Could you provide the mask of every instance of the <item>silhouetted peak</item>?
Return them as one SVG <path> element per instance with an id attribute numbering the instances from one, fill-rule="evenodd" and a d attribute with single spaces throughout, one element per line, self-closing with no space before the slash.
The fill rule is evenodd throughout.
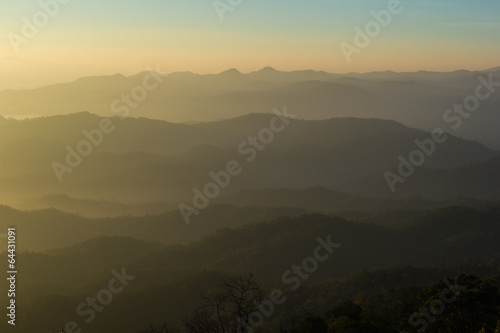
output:
<path id="1" fill-rule="evenodd" d="M 277 72 L 277 70 L 272 67 L 266 66 L 268 67 L 265 67 L 258 71 L 259 72 L 265 72 L 263 73 L 268 72 L 266 73 L 273 72 Z"/>
<path id="2" fill-rule="evenodd" d="M 483 71 L 484 72 L 495 72 L 500 71 L 500 66 L 497 67 L 488 69 Z"/>
<path id="3" fill-rule="evenodd" d="M 83 111 L 79 112 L 71 113 L 64 115 L 58 115 L 45 117 L 37 118 L 37 119 L 45 121 L 51 121 L 51 119 L 62 119 L 65 121 L 79 121 L 94 120 L 101 117 L 95 114 L 91 113 L 87 111 Z"/>
<path id="4" fill-rule="evenodd" d="M 218 74 L 221 76 L 239 76 L 244 75 L 241 72 L 234 68 L 231 68 L 231 69 L 224 71 Z"/>
<path id="5" fill-rule="evenodd" d="M 122 74 L 118 73 L 111 75 L 91 76 L 81 77 L 75 80 L 74 82 L 86 82 L 91 81 L 93 82 L 97 80 L 106 82 L 109 80 L 123 79 L 126 77 Z"/>
<path id="6" fill-rule="evenodd" d="M 377 71 L 371 72 L 374 74 L 397 74 L 397 73 L 391 70 L 386 70 L 384 71 Z"/>

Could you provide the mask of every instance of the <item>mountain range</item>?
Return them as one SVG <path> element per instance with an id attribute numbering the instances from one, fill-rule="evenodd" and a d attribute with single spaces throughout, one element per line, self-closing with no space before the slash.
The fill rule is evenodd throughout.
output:
<path id="1" fill-rule="evenodd" d="M 64 83 L 27 90 L 0 90 L 0 114 L 18 116 L 23 115 L 46 116 L 76 113 L 84 111 L 106 117 L 117 115 L 119 108 L 127 107 L 129 116 L 163 120 L 171 122 L 203 122 L 234 118 L 252 113 L 270 113 L 272 109 L 288 106 L 299 119 L 321 120 L 339 117 L 374 118 L 395 120 L 411 127 L 428 130 L 438 127 L 450 130 L 450 126 L 443 119 L 443 114 L 455 104 L 463 103 L 464 99 L 475 93 L 479 77 L 487 78 L 491 73 L 493 82 L 500 82 L 500 72 L 498 68 L 482 71 L 429 72 L 424 71 L 398 73 L 390 71 L 366 73 L 333 74 L 312 70 L 284 72 L 267 67 L 245 75 L 234 68 L 218 74 L 201 75 L 189 72 L 178 72 L 167 74 L 144 72 L 128 77 L 118 74 L 111 76 L 87 77 Z M 500 122 L 500 116 L 497 111 L 500 103 L 500 95 L 496 92 L 485 101 L 481 101 L 480 110 L 458 128 L 455 134 L 467 139 L 479 141 L 493 148 L 500 148 L 496 132 Z M 143 88 L 145 77 L 148 87 L 153 85 L 155 77 L 159 83 L 156 88 L 150 90 Z M 123 99 L 127 94 L 130 100 L 128 105 Z M 146 96 L 139 92 L 141 88 L 146 91 Z"/>
<path id="2" fill-rule="evenodd" d="M 440 200 L 468 196 L 489 200 L 498 199 L 498 170 L 499 153 L 477 142 L 468 141 L 450 134 L 446 142 L 438 145 L 434 151 L 406 182 L 397 185 L 397 190 L 392 193 L 384 174 L 389 171 L 397 174 L 401 156 L 407 159 L 412 152 L 420 148 L 414 140 L 424 141 L 432 137 L 431 133 L 408 127 L 394 121 L 374 119 L 338 118 L 323 120 L 288 119 L 290 124 L 260 151 L 255 150 L 254 159 L 248 162 L 249 154 L 243 154 L 238 147 L 267 127 L 274 115 L 264 114 L 252 114 L 228 120 L 196 124 L 178 124 L 140 118 L 110 118 L 116 129 L 111 133 L 102 135 L 102 142 L 93 148 L 89 156 L 81 156 L 81 163 L 69 172 L 60 173 L 54 164 L 68 167 L 67 158 L 71 151 L 76 152 L 81 142 L 90 140 L 81 131 L 95 131 L 104 118 L 86 113 L 26 120 L 0 119 L 0 154 L 5 157 L 0 169 L 0 184 L 4 190 L 1 195 L 4 203 L 26 210 L 31 202 L 37 208 L 50 207 L 58 194 L 85 201 L 94 198 L 123 205 L 142 205 L 144 209 L 135 210 L 145 212 L 155 205 L 154 211 L 192 201 L 195 188 L 200 189 L 213 180 L 209 175 L 225 169 L 228 162 L 234 160 L 240 164 L 243 172 L 230 180 L 229 186 L 221 191 L 222 195 L 244 190 L 275 189 L 286 188 L 295 190 L 318 186 L 363 197 L 397 199 L 421 197 Z M 43 199 L 52 196 L 52 203 Z"/>

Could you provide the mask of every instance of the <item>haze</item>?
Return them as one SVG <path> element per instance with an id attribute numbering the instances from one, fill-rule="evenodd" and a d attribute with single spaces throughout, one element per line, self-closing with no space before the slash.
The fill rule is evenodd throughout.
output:
<path id="1" fill-rule="evenodd" d="M 160 64 L 163 72 L 190 71 L 201 73 L 217 73 L 230 68 L 236 68 L 243 72 L 250 72 L 268 66 L 283 70 L 311 69 L 337 73 L 378 71 L 382 70 L 405 71 L 429 70 L 434 71 L 448 71 L 461 69 L 481 70 L 497 66 L 500 44 L 496 42 L 500 31 L 500 2 L 492 0 L 478 2 L 465 0 L 430 1 L 402 1 L 404 11 L 393 20 L 398 23 L 385 28 L 383 35 L 350 64 L 346 63 L 338 45 L 343 41 L 352 41 L 355 26 L 363 27 L 371 18 L 370 10 L 387 8 L 387 1 L 360 0 L 354 1 L 343 0 L 306 2 L 298 0 L 269 2 L 264 0 L 244 1 L 233 10 L 225 12 L 224 21 L 220 20 L 211 1 L 202 0 L 184 1 L 96 1 L 71 1 L 61 6 L 60 12 L 45 26 L 35 38 L 15 53 L 6 35 L 11 32 L 20 34 L 24 17 L 30 18 L 41 8 L 35 0 L 19 2 L 3 1 L 0 5 L 2 20 L 0 32 L 0 53 L 1 89 L 26 88 L 73 80 L 82 76 L 122 73 L 127 76 L 142 71 L 150 64 Z"/>
<path id="2" fill-rule="evenodd" d="M 127 333 L 500 333 L 500 0 L 143 0 L 27 0 L 0 2 L 0 271 L 0 332 Z"/>

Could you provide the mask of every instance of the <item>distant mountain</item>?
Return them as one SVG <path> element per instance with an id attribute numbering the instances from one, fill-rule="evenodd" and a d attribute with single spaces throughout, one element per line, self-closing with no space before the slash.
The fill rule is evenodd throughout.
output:
<path id="1" fill-rule="evenodd" d="M 50 208 L 55 208 L 61 211 L 71 213 L 75 213 L 84 217 L 114 217 L 126 215 L 140 216 L 148 214 L 159 214 L 169 210 L 175 209 L 177 207 L 160 202 L 156 202 L 141 204 L 126 204 L 116 201 L 112 201 L 104 200 L 75 198 L 62 194 L 50 194 L 29 201 L 27 200 L 17 204 L 17 207 L 21 209 L 40 210 Z"/>
<path id="2" fill-rule="evenodd" d="M 120 75 L 81 78 L 75 81 L 28 90 L 16 90 L 0 91 L 0 114 L 44 116 L 75 113 L 86 111 L 106 117 L 113 116 L 119 107 L 128 109 L 130 116 L 186 123 L 213 121 L 232 118 L 253 113 L 270 113 L 274 107 L 281 108 L 286 105 L 292 113 L 303 119 L 320 120 L 338 117 L 376 118 L 396 120 L 409 126 L 427 130 L 439 127 L 451 128 L 443 120 L 443 113 L 457 103 L 462 103 L 467 96 L 475 93 L 479 75 L 488 75 L 488 73 L 461 70 L 453 72 L 429 72 L 425 71 L 398 73 L 390 71 L 366 73 L 333 74 L 309 70 L 286 72 L 267 67 L 245 75 L 234 68 L 217 74 L 200 75 L 188 72 L 165 74 L 146 72 L 127 77 Z M 484 143 L 491 147 L 500 148 L 500 142 L 496 130 L 500 125 L 500 117 L 496 111 L 500 104 L 500 96 L 497 92 L 481 105 L 481 109 L 454 133 L 459 136 Z M 158 87 L 148 91 L 144 100 L 127 102 L 124 98 L 143 85 L 147 77 L 161 81 Z M 496 81 L 500 81 L 500 71 L 493 70 Z"/>
<path id="3" fill-rule="evenodd" d="M 458 196 L 467 196 L 475 198 L 480 198 L 489 200 L 493 199 L 498 200 L 500 196 L 500 157 L 496 157 L 484 162 L 476 163 L 467 166 L 445 170 L 439 169 L 432 169 L 423 168 L 419 169 L 403 183 L 399 183 L 395 186 L 396 190 L 393 194 L 389 188 L 383 174 L 376 174 L 338 186 L 337 189 L 354 194 L 362 194 L 370 197 L 383 198 L 393 197 L 398 198 L 411 198 L 417 196 L 427 198 L 432 200 L 436 200 Z M 391 171 L 397 174 L 397 170 L 394 169 Z"/>
<path id="4" fill-rule="evenodd" d="M 129 118 L 124 120 L 111 119 L 116 128 L 114 132 L 103 136 L 102 143 L 71 172 L 63 174 L 63 183 L 59 182 L 53 168 L 53 161 L 66 164 L 67 147 L 74 149 L 85 137 L 81 130 L 92 130 L 98 127 L 102 118 L 86 113 L 19 121 L 9 120 L 9 126 L 3 127 L 0 133 L 0 154 L 5 160 L 0 166 L 0 185 L 4 190 L 0 195 L 4 203 L 20 207 L 16 202 L 35 202 L 46 195 L 61 194 L 75 198 L 99 198 L 107 201 L 146 206 L 151 203 L 175 204 L 192 201 L 194 188 L 202 189 L 211 179 L 208 173 L 225 169 L 227 161 L 237 160 L 245 171 L 232 179 L 230 185 L 222 194 L 248 189 L 306 188 L 318 185 L 331 188 L 375 174 L 380 174 L 397 166 L 399 154 L 407 154 L 417 148 L 414 141 L 430 137 L 429 133 L 404 126 L 394 121 L 346 118 L 319 121 L 289 120 L 289 127 L 275 135 L 275 139 L 249 163 L 248 156 L 238 151 L 238 146 L 267 127 L 273 116 L 266 114 L 254 114 L 224 121 L 190 125 L 176 124 L 155 120 Z M 477 143 L 450 136 L 447 142 L 439 146 L 439 150 L 425 161 L 424 167 L 432 169 L 448 169 L 485 161 L 499 154 Z"/>
<path id="5" fill-rule="evenodd" d="M 133 237 L 144 241 L 160 243 L 164 245 L 172 245 L 187 244 L 198 240 L 213 233 L 219 228 L 233 228 L 249 224 L 276 219 L 281 216 L 299 216 L 307 211 L 298 208 L 274 207 L 265 208 L 247 207 L 239 207 L 227 205 L 215 205 L 206 209 L 203 214 L 190 225 L 186 224 L 177 209 L 154 214 L 145 214 L 141 216 L 121 215 L 116 217 L 98 218 L 87 218 L 59 211 L 55 209 L 48 209 L 33 211 L 21 211 L 5 206 L 0 206 L 0 227 L 5 229 L 14 224 L 18 232 L 23 234 L 23 239 L 18 240 L 18 246 L 25 251 L 35 251 L 44 252 L 74 245 L 96 237 L 105 236 Z"/>
<path id="6" fill-rule="evenodd" d="M 499 72 L 500 70 L 500 66 L 493 68 L 482 71 L 483 72 Z"/>
<path id="7" fill-rule="evenodd" d="M 308 70 L 287 72 L 279 71 L 271 67 L 265 67 L 258 71 L 252 72 L 247 74 L 248 77 L 254 80 L 258 80 L 271 82 L 276 83 L 292 82 L 309 81 L 323 81 L 331 79 L 337 76 L 336 74 L 332 74 L 322 71 L 318 71 Z"/>
<path id="8" fill-rule="evenodd" d="M 443 201 L 434 201 L 421 199 L 416 196 L 406 200 L 402 199 L 397 200 L 393 199 L 377 199 L 348 194 L 330 190 L 320 186 L 296 190 L 283 189 L 272 189 L 244 190 L 226 195 L 222 196 L 216 200 L 217 203 L 230 204 L 245 207 L 296 207 L 313 211 L 322 212 L 338 215 L 361 220 L 378 221 L 389 216 L 384 213 L 390 210 L 399 210 L 412 209 L 414 213 L 420 213 L 427 209 L 449 206 L 454 204 L 465 205 L 479 205 L 484 203 L 471 200 L 464 200 L 459 198 Z M 393 221 L 385 221 L 389 223 Z"/>

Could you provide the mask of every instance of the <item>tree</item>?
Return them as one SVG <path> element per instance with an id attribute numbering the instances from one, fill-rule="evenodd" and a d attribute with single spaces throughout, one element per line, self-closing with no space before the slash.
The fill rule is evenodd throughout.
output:
<path id="1" fill-rule="evenodd" d="M 326 318 L 329 319 L 334 319 L 340 317 L 345 316 L 351 319 L 352 320 L 357 321 L 361 320 L 362 311 L 361 307 L 355 304 L 351 301 L 348 301 L 334 308 L 325 314 Z"/>
<path id="2" fill-rule="evenodd" d="M 249 323 L 252 313 L 258 311 L 258 306 L 263 298 L 263 292 L 255 280 L 253 274 L 233 276 L 224 280 L 221 286 L 211 291 L 202 297 L 203 301 L 201 306 L 185 321 L 185 326 L 190 333 L 234 333 L 243 332 Z"/>
<path id="3" fill-rule="evenodd" d="M 300 324 L 299 326 L 300 328 L 299 332 L 304 333 L 327 333 L 328 331 L 328 327 L 324 319 L 318 316 L 307 316 Z"/>
<path id="4" fill-rule="evenodd" d="M 291 333 L 299 333 L 299 325 L 303 319 L 311 315 L 309 311 L 303 307 L 294 307 L 286 310 L 284 316 L 284 320 L 280 322 L 282 332 Z"/>

